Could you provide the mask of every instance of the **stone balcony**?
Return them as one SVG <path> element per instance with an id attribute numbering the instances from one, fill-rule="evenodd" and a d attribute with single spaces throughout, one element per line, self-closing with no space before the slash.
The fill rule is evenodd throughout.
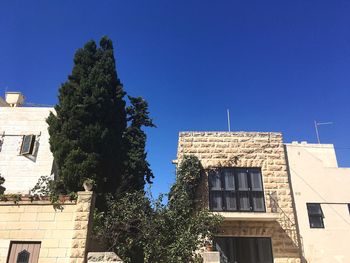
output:
<path id="1" fill-rule="evenodd" d="M 279 213 L 263 212 L 213 212 L 214 214 L 221 215 L 225 221 L 277 221 L 279 218 Z"/>

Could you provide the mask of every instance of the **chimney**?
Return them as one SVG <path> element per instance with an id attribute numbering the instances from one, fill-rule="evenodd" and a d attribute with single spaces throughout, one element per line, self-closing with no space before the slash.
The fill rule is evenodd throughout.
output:
<path id="1" fill-rule="evenodd" d="M 23 105 L 24 103 L 24 99 L 25 99 L 22 93 L 20 92 L 6 92 L 5 95 L 5 99 L 7 103 L 8 103 L 10 107 L 19 107 Z"/>

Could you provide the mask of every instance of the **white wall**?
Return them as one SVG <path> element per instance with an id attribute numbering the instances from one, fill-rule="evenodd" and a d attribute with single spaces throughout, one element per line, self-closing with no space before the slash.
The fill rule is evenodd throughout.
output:
<path id="1" fill-rule="evenodd" d="M 350 168 L 337 168 L 335 152 L 333 145 L 303 144 L 286 144 L 292 184 L 300 233 L 302 237 L 304 253 L 306 259 L 308 263 L 316 262 L 319 263 L 335 263 L 339 262 L 346 263 L 350 262 L 350 251 L 349 247 L 350 235 L 350 215 L 347 204 L 350 203 Z M 321 203 L 321 207 L 324 215 L 324 224 L 325 228 L 310 228 L 307 210 L 306 203 Z"/>
<path id="2" fill-rule="evenodd" d="M 54 108 L 34 107 L 0 107 L 0 139 L 2 142 L 0 153 L 0 173 L 5 179 L 4 187 L 6 187 L 5 193 L 28 193 L 36 183 L 39 177 L 45 175 L 50 175 L 52 170 L 53 158 L 52 154 L 49 148 L 49 138 L 46 120 L 50 111 L 54 111 Z M 37 136 L 37 140 L 39 144 L 38 150 L 36 156 L 23 156 L 19 154 L 23 135 L 28 135 L 33 134 Z"/>

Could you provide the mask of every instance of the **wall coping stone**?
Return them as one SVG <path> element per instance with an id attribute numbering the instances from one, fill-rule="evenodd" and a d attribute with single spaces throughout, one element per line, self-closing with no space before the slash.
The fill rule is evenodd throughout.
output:
<path id="1" fill-rule="evenodd" d="M 88 263 L 93 262 L 100 263 L 109 262 L 122 263 L 123 261 L 113 252 L 89 252 L 87 257 Z"/>

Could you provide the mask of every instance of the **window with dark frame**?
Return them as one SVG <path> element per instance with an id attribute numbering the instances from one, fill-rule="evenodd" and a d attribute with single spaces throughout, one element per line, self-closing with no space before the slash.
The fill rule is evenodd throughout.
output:
<path id="1" fill-rule="evenodd" d="M 323 220 L 324 216 L 322 211 L 321 206 L 319 203 L 307 203 L 307 208 L 309 220 L 310 228 L 324 228 L 324 224 Z"/>
<path id="2" fill-rule="evenodd" d="M 219 236 L 214 238 L 214 246 L 216 251 L 220 252 L 221 262 L 234 263 L 234 262 L 255 263 L 273 263 L 273 256 L 272 249 L 271 238 L 265 237 L 229 237 Z"/>
<path id="3" fill-rule="evenodd" d="M 249 212 L 253 211 L 260 212 L 265 212 L 265 206 L 263 188 L 261 172 L 259 168 L 222 168 L 209 172 L 209 205 L 211 211 L 244 211 Z"/>
<path id="4" fill-rule="evenodd" d="M 350 215 L 350 202 L 348 205 L 348 210 Z"/>
<path id="5" fill-rule="evenodd" d="M 22 143 L 20 153 L 21 155 L 25 155 L 32 154 L 34 149 L 35 141 L 35 135 L 24 135 L 22 141 Z"/>

